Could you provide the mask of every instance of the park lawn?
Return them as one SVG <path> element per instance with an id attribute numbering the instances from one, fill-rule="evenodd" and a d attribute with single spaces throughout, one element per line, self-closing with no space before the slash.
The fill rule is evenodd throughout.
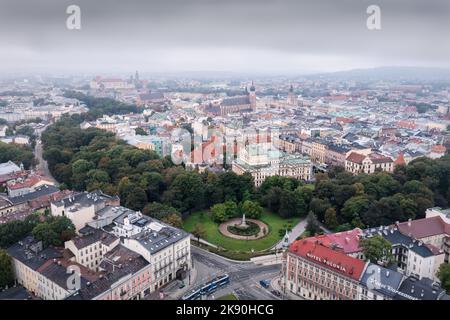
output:
<path id="1" fill-rule="evenodd" d="M 263 213 L 260 220 L 267 224 L 269 227 L 269 232 L 265 237 L 255 240 L 239 240 L 226 237 L 221 234 L 218 229 L 219 224 L 216 223 L 211 219 L 208 211 L 204 211 L 200 212 L 193 212 L 183 223 L 183 228 L 187 231 L 191 233 L 197 223 L 203 226 L 206 232 L 206 236 L 204 240 L 231 251 L 250 252 L 253 250 L 258 251 L 269 249 L 275 245 L 281 238 L 279 234 L 279 229 L 284 229 L 284 225 L 291 225 L 292 228 L 299 222 L 300 218 L 292 218 L 284 219 L 273 213 L 266 211 Z"/>
<path id="2" fill-rule="evenodd" d="M 216 299 L 217 300 L 238 300 L 238 298 L 233 294 L 228 294 L 223 296 L 222 296 Z"/>

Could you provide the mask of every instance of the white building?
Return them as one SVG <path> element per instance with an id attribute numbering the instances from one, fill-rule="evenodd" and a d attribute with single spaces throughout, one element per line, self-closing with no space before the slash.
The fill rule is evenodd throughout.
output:
<path id="1" fill-rule="evenodd" d="M 51 214 L 54 216 L 66 216 L 71 220 L 75 227 L 77 232 L 81 229 L 86 226 L 86 224 L 94 219 L 96 213 L 107 205 L 118 205 L 120 201 L 117 197 L 112 197 L 102 193 L 101 191 L 95 191 L 90 193 L 86 192 L 80 193 L 66 197 L 60 201 L 54 202 L 51 203 Z"/>

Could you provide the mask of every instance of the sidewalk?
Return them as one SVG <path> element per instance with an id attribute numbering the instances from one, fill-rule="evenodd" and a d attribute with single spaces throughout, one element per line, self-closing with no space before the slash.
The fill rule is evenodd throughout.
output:
<path id="1" fill-rule="evenodd" d="M 279 282 L 280 280 L 280 276 L 279 276 L 272 278 L 270 285 L 273 289 L 278 291 L 281 292 L 284 297 L 283 299 L 288 300 L 305 300 L 304 298 L 297 296 L 291 293 L 290 293 L 287 289 L 285 293 Z"/>
<path id="2" fill-rule="evenodd" d="M 218 247 L 218 246 L 208 242 L 205 240 L 201 238 L 199 239 L 200 241 L 200 243 L 210 246 L 217 249 Z M 197 242 L 197 238 L 192 235 L 191 236 L 191 240 Z"/>
<path id="3" fill-rule="evenodd" d="M 173 300 L 177 300 L 181 299 L 182 296 L 190 290 L 194 288 L 196 283 L 197 275 L 197 270 L 196 268 L 192 268 L 190 272 L 190 280 L 189 279 L 189 275 L 183 280 L 185 284 L 185 287 L 180 289 L 176 286 L 174 291 L 165 292 L 164 287 L 162 291 L 166 294 L 164 299 Z M 189 281 L 190 281 L 190 285 L 189 286 Z"/>
<path id="4" fill-rule="evenodd" d="M 182 281 L 185 283 L 185 287 L 180 289 L 179 286 L 180 280 L 174 280 L 163 287 L 153 292 L 149 295 L 145 297 L 145 300 L 161 300 L 160 293 L 162 292 L 164 294 L 164 298 L 162 300 L 177 300 L 181 299 L 181 297 L 195 286 L 197 275 L 197 271 L 194 267 L 190 272 L 191 277 L 190 281 L 191 285 L 189 285 L 189 275 Z"/>

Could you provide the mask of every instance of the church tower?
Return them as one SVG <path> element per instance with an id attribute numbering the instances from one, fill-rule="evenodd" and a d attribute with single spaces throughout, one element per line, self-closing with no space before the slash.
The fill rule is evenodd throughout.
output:
<path id="1" fill-rule="evenodd" d="M 291 83 L 287 98 L 287 104 L 292 106 L 296 106 L 298 103 L 297 97 L 294 92 L 294 90 L 292 85 Z"/>
<path id="2" fill-rule="evenodd" d="M 252 84 L 250 88 L 249 96 L 250 106 L 253 111 L 257 110 L 256 109 L 256 92 L 255 87 L 253 82 L 252 80 Z"/>

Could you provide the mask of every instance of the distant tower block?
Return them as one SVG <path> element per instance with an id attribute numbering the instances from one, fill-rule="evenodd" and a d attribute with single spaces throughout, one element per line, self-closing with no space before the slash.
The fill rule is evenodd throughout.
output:
<path id="1" fill-rule="evenodd" d="M 287 98 L 287 104 L 293 106 L 294 106 L 298 105 L 298 101 L 297 96 L 294 92 L 294 90 L 292 85 L 291 83 Z"/>

